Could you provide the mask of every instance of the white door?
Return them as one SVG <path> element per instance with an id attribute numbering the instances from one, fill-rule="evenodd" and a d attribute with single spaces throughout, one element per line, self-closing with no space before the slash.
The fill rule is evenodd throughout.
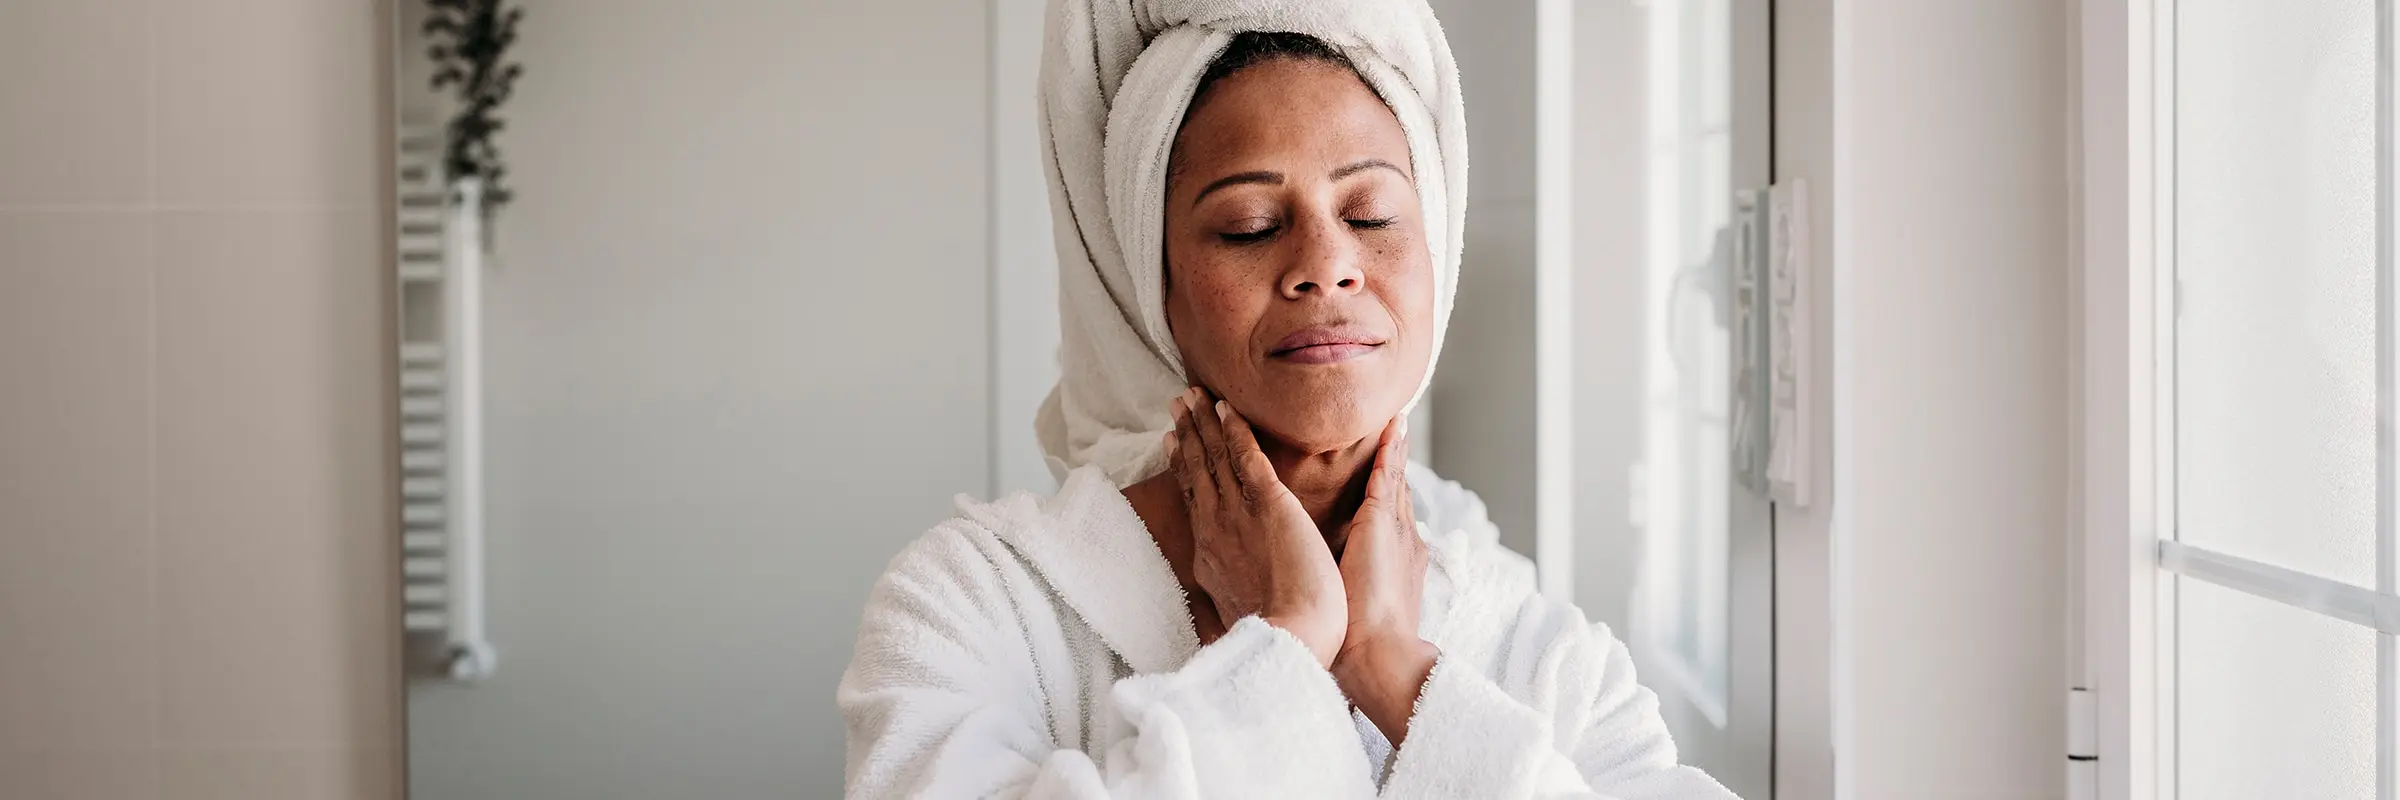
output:
<path id="1" fill-rule="evenodd" d="M 2158 598 L 2156 758 L 2158 798 L 2392 798 L 2400 795 L 2400 644 L 2400 457 L 2394 448 L 2396 371 L 2394 237 L 2396 229 L 2393 4 L 2387 0 L 2156 2 L 2158 101 L 2155 198 L 2158 283 L 2145 301 L 2162 310 L 2155 419 L 2161 582 Z"/>

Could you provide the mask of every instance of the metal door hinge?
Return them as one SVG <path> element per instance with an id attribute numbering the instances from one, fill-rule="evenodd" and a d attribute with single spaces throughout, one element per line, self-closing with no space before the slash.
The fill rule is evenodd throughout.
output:
<path id="1" fill-rule="evenodd" d="M 2067 733 L 2067 796 L 2072 800 L 2090 800 L 2097 797 L 2098 781 L 2097 727 L 2096 704 L 2093 693 L 2085 687 L 2074 687 L 2069 690 L 2067 716 L 2069 729 Z"/>

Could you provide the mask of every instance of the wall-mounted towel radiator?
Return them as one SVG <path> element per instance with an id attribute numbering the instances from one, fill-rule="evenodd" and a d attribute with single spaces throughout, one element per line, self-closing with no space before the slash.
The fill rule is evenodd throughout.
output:
<path id="1" fill-rule="evenodd" d="M 484 630 L 481 356 L 481 285 L 484 266 L 478 181 L 444 181 L 440 165 L 441 137 L 437 129 L 418 128 L 400 137 L 398 261 L 400 316 L 399 389 L 402 533 L 403 623 L 406 632 L 441 634 L 448 674 L 459 681 L 489 677 L 498 660 Z"/>

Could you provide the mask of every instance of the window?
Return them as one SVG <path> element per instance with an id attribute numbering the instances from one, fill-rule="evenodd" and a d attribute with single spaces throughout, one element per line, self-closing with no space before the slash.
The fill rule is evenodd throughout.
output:
<path id="1" fill-rule="evenodd" d="M 1644 325 L 1642 478 L 1645 548 L 1632 632 L 1638 639 L 1646 678 L 1673 686 L 1669 696 L 1689 701 L 1715 728 L 1727 725 L 1731 525 L 1735 505 L 1748 499 L 1734 494 L 1732 452 L 1733 292 L 1735 154 L 1731 6 L 1727 0 L 1682 0 L 1649 7 L 1648 249 L 1645 274 L 1653 314 Z"/>
<path id="2" fill-rule="evenodd" d="M 2159 327 L 2155 472 L 2159 545 L 2157 784 L 2161 798 L 2395 798 L 2400 670 L 2393 633 L 2400 630 L 2399 470 L 2392 445 L 2396 386 L 2393 236 L 2391 0 L 2157 0 L 2154 6 L 2154 213 Z"/>

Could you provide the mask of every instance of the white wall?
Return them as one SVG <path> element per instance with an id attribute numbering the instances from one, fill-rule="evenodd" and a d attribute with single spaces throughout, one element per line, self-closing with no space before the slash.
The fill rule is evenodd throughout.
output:
<path id="1" fill-rule="evenodd" d="M 503 661 L 484 685 L 416 684 L 410 702 L 411 777 L 417 799 L 832 796 L 841 790 L 844 733 L 832 699 L 869 586 L 896 550 L 950 513 L 953 493 L 982 494 L 990 484 L 987 3 L 977 0 L 820 4 L 741 0 L 527 0 L 520 81 L 503 141 L 519 196 L 498 221 L 499 264 L 487 279 L 491 633 Z"/>
<path id="2" fill-rule="evenodd" d="M 1433 469 L 1477 492 L 1485 502 L 1505 544 L 1530 557 L 1535 553 L 1536 452 L 1535 388 L 1535 4 L 1530 0 L 1432 0 L 1459 64 L 1472 154 L 1466 236 L 1457 299 L 1431 391 Z"/>
<path id="3" fill-rule="evenodd" d="M 1047 492 L 1056 487 L 1033 431 L 1035 414 L 1059 378 L 1058 258 L 1039 134 L 1038 78 L 1047 3 L 1042 0 L 989 0 L 992 27 L 990 81 L 991 256 L 992 390 L 992 497 L 1020 490 Z"/>
<path id="4" fill-rule="evenodd" d="M 0 3 L 0 798 L 54 798 L 396 798 L 400 749 L 391 326 L 391 188 L 384 170 L 389 3 L 382 0 L 10 0 Z"/>
<path id="5" fill-rule="evenodd" d="M 1834 472 L 1832 505 L 1781 518 L 1783 602 L 1782 690 L 1786 797 L 1825 797 L 1818 747 L 1829 742 L 1839 797 L 2057 797 L 2064 793 L 2065 590 L 2068 216 L 2069 4 L 2062 0 L 1925 3 L 1902 0 L 1791 0 L 1781 5 L 1779 179 L 1806 177 L 1815 189 L 1832 264 Z M 1831 708 L 1810 702 L 1815 670 L 1829 668 Z M 1812 652 L 1828 636 L 1831 653 Z"/>

